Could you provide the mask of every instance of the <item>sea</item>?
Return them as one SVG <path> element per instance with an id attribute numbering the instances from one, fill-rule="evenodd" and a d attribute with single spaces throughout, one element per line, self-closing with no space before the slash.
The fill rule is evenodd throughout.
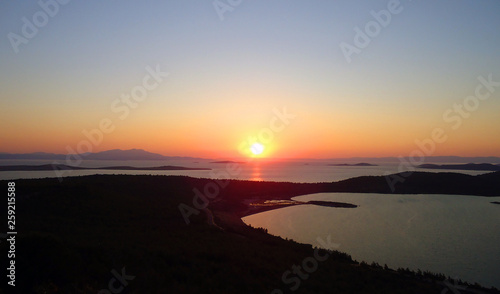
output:
<path id="1" fill-rule="evenodd" d="M 115 160 L 84 160 L 80 162 L 53 161 L 41 160 L 0 160 L 0 166 L 13 165 L 37 165 L 58 163 L 81 167 L 103 167 L 122 166 L 145 167 L 170 166 L 179 166 L 193 168 L 208 168 L 212 170 L 196 170 L 144 171 L 103 170 L 27 171 L 0 171 L 0 180 L 8 180 L 26 178 L 44 178 L 92 175 L 96 174 L 165 175 L 181 175 L 201 178 L 222 179 L 233 179 L 259 181 L 300 182 L 308 183 L 337 181 L 360 176 L 380 176 L 410 170 L 414 170 L 408 162 L 386 162 L 378 163 L 373 166 L 335 166 L 331 164 L 356 164 L 349 161 L 327 161 L 321 160 L 299 161 L 268 161 L 255 159 L 247 162 L 229 161 L 217 161 L 202 159 L 198 160 L 186 159 L 176 159 L 163 161 L 141 160 L 129 160 L 125 161 Z M 417 168 L 418 171 L 435 172 L 459 172 L 474 175 L 486 173 L 482 171 L 467 171 L 424 169 Z"/>
<path id="2" fill-rule="evenodd" d="M 320 247 L 317 238 L 330 239 L 337 246 L 336 250 L 348 253 L 357 261 L 374 262 L 394 269 L 401 268 L 442 273 L 449 277 L 500 289 L 500 205 L 491 202 L 500 201 L 500 197 L 486 197 L 451 195 L 414 195 L 339 193 L 320 193 L 293 198 L 297 200 L 325 200 L 357 204 L 358 208 L 340 208 L 303 205 L 273 210 L 245 217 L 242 221 L 255 227 L 264 227 L 271 234 Z M 138 171 L 92 170 L 52 171 L 0 171 L 0 180 L 10 180 L 34 178 L 58 178 L 63 181 L 65 177 L 101 174 L 153 175 L 179 175 L 203 178 L 308 183 L 337 181 L 360 176 L 380 176 L 413 169 L 409 165 L 398 162 L 377 162 L 375 166 L 335 166 L 331 164 L 356 162 L 315 160 L 275 161 L 253 160 L 246 162 L 236 162 L 188 159 L 159 161 L 121 161 L 85 160 L 77 165 L 83 167 L 131 166 L 137 167 L 178 166 L 194 168 L 208 168 L 212 170 Z M 0 160 L 0 165 L 37 165 L 55 163 L 47 160 Z M 417 169 L 418 171 L 437 172 L 457 172 L 472 175 L 483 174 L 487 171 L 472 171 Z"/>

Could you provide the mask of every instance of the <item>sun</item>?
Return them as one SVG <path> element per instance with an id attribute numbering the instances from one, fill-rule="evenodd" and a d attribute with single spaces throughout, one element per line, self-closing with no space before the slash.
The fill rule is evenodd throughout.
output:
<path id="1" fill-rule="evenodd" d="M 265 148 L 264 145 L 261 144 L 257 142 L 253 144 L 252 144 L 250 148 L 250 150 L 254 155 L 258 155 L 262 154 Z"/>

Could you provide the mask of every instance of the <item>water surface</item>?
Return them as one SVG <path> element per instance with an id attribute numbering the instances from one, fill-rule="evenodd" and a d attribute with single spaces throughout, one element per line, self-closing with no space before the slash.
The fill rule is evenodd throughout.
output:
<path id="1" fill-rule="evenodd" d="M 56 171 L 16 171 L 0 172 L 0 180 L 8 180 L 26 178 L 40 178 L 93 175 L 98 174 L 159 175 L 181 175 L 206 178 L 234 179 L 260 181 L 299 182 L 333 182 L 361 176 L 380 176 L 400 172 L 398 163 L 384 163 L 377 166 L 358 167 L 346 166 L 329 166 L 330 161 L 298 162 L 270 162 L 254 161 L 233 165 L 229 169 L 227 164 L 214 163 L 210 160 L 179 159 L 159 161 L 147 160 L 114 161 L 94 160 L 84 160 L 80 164 L 68 163 L 64 161 L 57 162 L 61 164 L 76 165 L 82 167 L 98 167 L 121 166 L 146 167 L 173 165 L 194 168 L 211 168 L 211 171 L 184 171 L 180 170 L 164 171 L 134 171 L 112 170 L 75 170 L 56 173 Z M 40 160 L 0 160 L 0 165 L 33 165 L 52 164 L 54 161 Z M 465 171 L 453 170 L 453 172 L 475 175 L 487 173 L 487 171 Z M 450 170 L 418 169 L 418 171 L 439 172 L 450 172 Z M 233 172 L 235 166 L 239 172 Z"/>
<path id="2" fill-rule="evenodd" d="M 394 195 L 351 193 L 321 193 L 293 198 L 300 201 L 315 200 L 327 200 L 357 204 L 358 208 L 336 208 L 305 205 L 284 208 L 245 217 L 244 222 L 255 227 L 264 227 L 272 234 L 319 246 L 316 242 L 317 237 L 331 236 L 332 242 L 339 244 L 338 250 L 349 254 L 358 261 L 374 262 L 394 268 L 405 268 L 425 270 L 442 273 L 453 278 L 457 277 L 470 282 L 477 282 L 487 287 L 494 286 L 500 289 L 500 205 L 489 203 L 493 201 L 499 201 L 500 197 L 483 197 L 448 195 Z"/>

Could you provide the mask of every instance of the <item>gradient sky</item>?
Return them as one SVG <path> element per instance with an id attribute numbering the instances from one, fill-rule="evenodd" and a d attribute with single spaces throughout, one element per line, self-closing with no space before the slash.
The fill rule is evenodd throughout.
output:
<path id="1" fill-rule="evenodd" d="M 228 157 L 241 155 L 240 147 L 253 136 L 266 133 L 275 115 L 273 109 L 285 109 L 295 117 L 266 144 L 266 156 L 278 158 L 302 157 L 321 158 L 364 156 L 406 156 L 418 148 L 414 140 L 430 139 L 434 128 L 441 128 L 447 137 L 445 142 L 437 144 L 431 155 L 500 156 L 500 87 L 493 88 L 490 98 L 481 101 L 462 119 L 455 111 L 442 116 L 456 104 L 463 104 L 465 98 L 474 94 L 481 75 L 500 82 L 500 2 L 495 0 L 467 1 L 400 1 L 400 13 L 392 15 L 390 22 L 348 63 L 340 47 L 342 42 L 354 45 L 355 27 L 363 28 L 375 18 L 369 12 L 386 9 L 391 1 L 285 1 L 243 0 L 220 18 L 212 1 L 73 1 L 59 7 L 59 11 L 15 52 L 9 38 L 9 32 L 22 36 L 23 16 L 31 21 L 42 10 L 37 1 L 1 1 L 0 8 L 0 152 L 43 152 L 67 153 L 68 147 L 75 150 L 87 140 L 82 131 L 96 129 L 102 119 L 110 119 L 115 130 L 103 135 L 102 142 L 91 145 L 92 151 L 138 148 L 171 156 Z M 141 84 L 149 68 L 158 66 L 170 75 L 123 119 L 112 108 L 114 101 Z"/>

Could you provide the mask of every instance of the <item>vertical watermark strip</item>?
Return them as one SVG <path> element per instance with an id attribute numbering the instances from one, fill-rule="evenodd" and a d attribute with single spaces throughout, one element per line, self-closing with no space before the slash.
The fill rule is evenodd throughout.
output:
<path id="1" fill-rule="evenodd" d="M 7 253 L 8 261 L 7 276 L 8 280 L 7 284 L 10 286 L 15 287 L 16 277 L 16 262 L 15 258 L 16 250 L 16 237 L 17 233 L 16 228 L 16 206 L 15 208 L 16 200 L 16 187 L 15 182 L 8 182 L 7 195 L 7 224 L 8 232 L 7 230 L 8 255 Z"/>

